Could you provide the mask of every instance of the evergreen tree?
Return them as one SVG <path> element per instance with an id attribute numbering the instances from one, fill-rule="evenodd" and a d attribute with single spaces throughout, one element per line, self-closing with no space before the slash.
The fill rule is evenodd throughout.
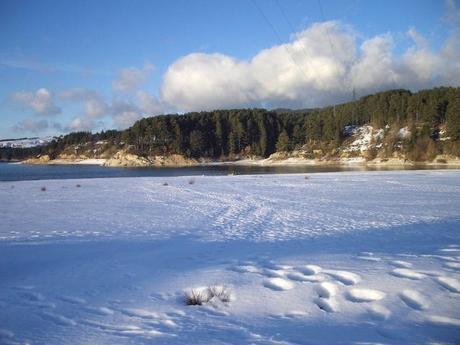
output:
<path id="1" fill-rule="evenodd" d="M 448 135 L 450 136 L 452 140 L 460 140 L 460 94 L 456 93 L 449 102 L 446 111 L 446 119 Z"/>
<path id="2" fill-rule="evenodd" d="M 394 148 L 399 139 L 396 133 L 402 126 L 411 128 L 412 137 L 405 141 L 403 150 L 407 153 L 422 147 L 433 152 L 454 153 L 459 151 L 460 143 L 460 88 L 449 87 L 420 91 L 414 94 L 405 90 L 393 90 L 366 96 L 356 101 L 320 109 L 293 111 L 284 110 L 272 111 L 261 109 L 241 109 L 219 110 L 208 112 L 194 112 L 183 115 L 172 114 L 140 119 L 128 129 L 121 131 L 111 130 L 93 134 L 89 132 L 75 132 L 60 137 L 44 147 L 31 149 L 7 148 L 0 148 L 1 159 L 20 159 L 40 154 L 48 154 L 52 159 L 64 152 L 95 152 L 102 148 L 96 142 L 105 141 L 104 151 L 109 155 L 121 149 L 142 156 L 175 153 L 197 157 L 215 157 L 232 154 L 253 154 L 266 157 L 278 150 L 288 150 L 304 146 L 310 149 L 320 148 L 329 152 L 346 138 L 342 137 L 344 127 L 353 124 L 359 125 L 370 124 L 378 128 L 383 128 L 388 124 L 394 133 Z M 447 141 L 439 141 L 440 129 L 447 129 L 447 135 L 452 139 Z"/>
<path id="3" fill-rule="evenodd" d="M 277 151 L 281 152 L 282 151 L 288 151 L 289 149 L 289 137 L 286 131 L 284 129 L 280 134 L 277 141 L 276 146 Z"/>

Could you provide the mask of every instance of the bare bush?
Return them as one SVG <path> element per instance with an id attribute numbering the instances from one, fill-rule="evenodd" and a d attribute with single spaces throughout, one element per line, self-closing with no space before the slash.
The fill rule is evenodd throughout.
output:
<path id="1" fill-rule="evenodd" d="M 212 296 L 211 297 L 210 299 L 215 298 L 219 299 L 221 302 L 228 303 L 231 301 L 231 293 L 229 289 L 226 286 L 222 285 L 218 285 L 214 286 L 208 287 L 208 295 Z"/>
<path id="2" fill-rule="evenodd" d="M 206 303 L 215 301 L 219 301 L 223 303 L 228 303 L 231 301 L 232 297 L 231 291 L 224 285 L 217 285 L 213 286 L 209 286 L 208 288 L 202 288 L 192 289 L 184 293 L 184 299 L 186 305 L 202 305 Z"/>
<path id="3" fill-rule="evenodd" d="M 76 184 L 76 187 L 79 188 L 82 186 L 80 184 Z"/>
<path id="4" fill-rule="evenodd" d="M 46 187 L 41 187 L 41 191 L 44 191 L 42 192 L 46 191 Z"/>
<path id="5" fill-rule="evenodd" d="M 207 290 L 190 289 L 192 290 L 185 292 L 184 297 L 186 305 L 201 305 L 208 302 L 210 300 L 209 295 Z"/>
<path id="6" fill-rule="evenodd" d="M 163 186 L 168 186 L 168 184 L 169 183 L 165 182 L 164 181 Z"/>
<path id="7" fill-rule="evenodd" d="M 191 185 L 195 184 L 195 180 L 196 179 L 192 178 L 187 182 Z"/>

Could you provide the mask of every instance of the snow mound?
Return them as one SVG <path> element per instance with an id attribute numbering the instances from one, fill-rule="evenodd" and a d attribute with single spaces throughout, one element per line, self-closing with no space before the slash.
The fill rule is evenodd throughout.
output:
<path id="1" fill-rule="evenodd" d="M 400 268 L 411 268 L 413 265 L 410 263 L 406 261 L 398 260 L 392 260 L 394 261 L 390 261 L 390 265 Z"/>
<path id="2" fill-rule="evenodd" d="M 375 304 L 377 305 L 371 305 L 368 309 L 369 315 L 370 313 L 371 318 L 378 320 L 385 320 L 389 318 L 392 312 L 385 307 L 381 305 Z"/>
<path id="3" fill-rule="evenodd" d="M 428 322 L 438 325 L 442 325 L 451 326 L 460 327 L 460 319 L 443 316 L 435 315 L 430 315 L 426 317 Z"/>
<path id="4" fill-rule="evenodd" d="M 425 277 L 426 277 L 426 275 L 415 271 L 410 269 L 400 268 L 390 271 L 393 276 L 410 279 L 415 280 L 419 280 Z"/>
<path id="5" fill-rule="evenodd" d="M 328 282 L 323 282 L 316 287 L 316 291 L 319 297 L 324 298 L 330 298 L 336 295 L 337 289 L 336 285 L 332 283 Z"/>
<path id="6" fill-rule="evenodd" d="M 298 267 L 297 270 L 306 275 L 315 275 L 321 272 L 322 268 L 316 265 L 304 265 L 306 266 Z"/>
<path id="7" fill-rule="evenodd" d="M 460 270 L 460 262 L 447 262 L 443 265 L 446 267 L 451 269 Z"/>
<path id="8" fill-rule="evenodd" d="M 378 290 L 359 288 L 352 288 L 354 289 L 350 289 L 347 293 L 347 297 L 350 301 L 355 302 L 368 302 L 377 301 L 382 299 L 387 295 L 383 292 Z"/>
<path id="9" fill-rule="evenodd" d="M 404 303 L 408 306 L 414 309 L 419 310 L 427 309 L 429 304 L 424 296 L 420 293 L 417 291 L 408 289 L 402 291 L 399 296 Z"/>
<path id="10" fill-rule="evenodd" d="M 357 283 L 361 280 L 361 277 L 357 274 L 351 272 L 345 271 L 341 271 L 329 270 L 324 272 L 333 278 L 337 281 L 345 285 L 353 285 Z"/>
<path id="11" fill-rule="evenodd" d="M 438 277 L 434 279 L 438 284 L 442 286 L 448 290 L 455 293 L 460 293 L 460 281 L 457 279 L 449 277 Z"/>
<path id="12" fill-rule="evenodd" d="M 314 302 L 318 308 L 328 313 L 333 313 L 337 311 L 338 311 L 337 303 L 333 300 L 320 298 L 318 298 L 314 300 Z"/>
<path id="13" fill-rule="evenodd" d="M 294 285 L 293 283 L 285 279 L 281 278 L 271 278 L 273 279 L 269 279 L 264 282 L 264 286 L 273 290 L 281 291 L 293 289 Z"/>

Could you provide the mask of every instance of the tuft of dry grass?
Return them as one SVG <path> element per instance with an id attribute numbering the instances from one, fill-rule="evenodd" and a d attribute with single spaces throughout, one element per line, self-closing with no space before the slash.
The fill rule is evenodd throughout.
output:
<path id="1" fill-rule="evenodd" d="M 229 303 L 231 300 L 231 292 L 226 286 L 222 285 L 216 285 L 214 286 L 210 286 L 205 289 L 192 289 L 184 293 L 184 299 L 186 305 L 202 305 L 216 299 L 224 303 Z"/>
<path id="2" fill-rule="evenodd" d="M 201 290 L 191 289 L 190 291 L 186 292 L 185 291 L 184 297 L 186 305 L 201 305 L 208 302 L 210 299 L 207 290 Z"/>
<path id="3" fill-rule="evenodd" d="M 220 300 L 221 302 L 228 303 L 231 301 L 231 293 L 229 289 L 226 286 L 222 285 L 218 285 L 214 286 L 208 287 L 208 294 L 213 297 L 211 297 L 211 299 L 215 297 L 216 298 Z"/>
<path id="4" fill-rule="evenodd" d="M 166 186 L 168 186 L 168 184 L 169 183 L 165 182 L 161 185 Z"/>
<path id="5" fill-rule="evenodd" d="M 82 186 L 80 184 L 76 184 L 76 187 L 79 188 Z"/>
<path id="6" fill-rule="evenodd" d="M 192 178 L 187 182 L 191 185 L 195 184 L 195 182 L 196 182 L 194 178 Z"/>
<path id="7" fill-rule="evenodd" d="M 43 191 L 43 192 L 47 190 L 46 187 L 41 187 L 41 191 Z"/>
<path id="8" fill-rule="evenodd" d="M 309 179 L 309 176 L 305 176 L 304 179 L 307 180 Z"/>

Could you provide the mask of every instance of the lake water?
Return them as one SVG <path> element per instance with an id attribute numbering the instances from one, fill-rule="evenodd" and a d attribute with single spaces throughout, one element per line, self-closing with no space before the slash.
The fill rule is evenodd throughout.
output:
<path id="1" fill-rule="evenodd" d="M 135 177 L 158 176 L 178 176 L 211 175 L 246 174 L 265 174 L 298 173 L 333 172 L 344 171 L 363 171 L 386 170 L 401 170 L 401 168 L 387 167 L 342 166 L 246 166 L 224 165 L 200 166 L 176 168 L 120 168 L 106 167 L 91 165 L 31 165 L 11 163 L 0 163 L 0 181 L 42 180 L 53 179 L 95 178 L 114 177 Z M 444 169 L 447 167 L 439 166 L 434 167 L 420 166 L 404 167 L 404 170 L 435 169 Z"/>

